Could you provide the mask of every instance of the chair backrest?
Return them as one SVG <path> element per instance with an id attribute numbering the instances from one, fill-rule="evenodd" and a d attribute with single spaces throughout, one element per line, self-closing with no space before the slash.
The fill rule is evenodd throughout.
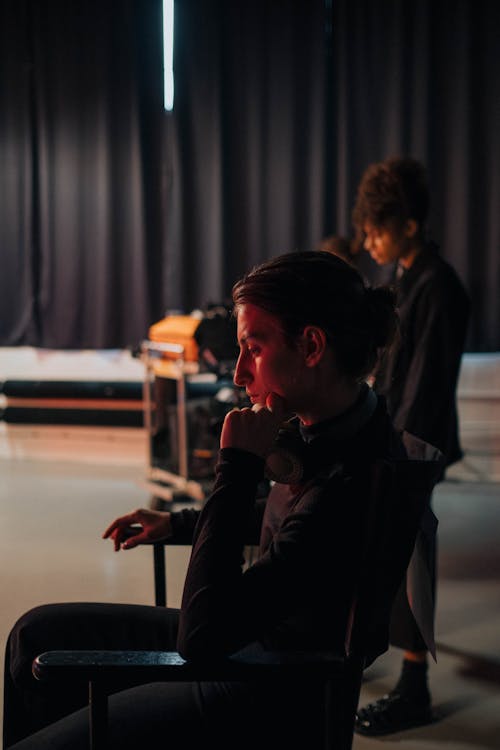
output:
<path id="1" fill-rule="evenodd" d="M 437 469 L 435 464 L 421 461 L 412 461 L 399 464 L 381 460 L 373 464 L 371 475 L 371 490 L 363 532 L 363 558 L 360 562 L 360 573 L 357 590 L 352 603 L 345 644 L 346 654 L 355 653 L 364 657 L 367 666 L 379 655 L 387 649 L 389 624 L 392 605 L 408 568 L 421 522 L 429 502 L 434 483 L 433 477 Z"/>

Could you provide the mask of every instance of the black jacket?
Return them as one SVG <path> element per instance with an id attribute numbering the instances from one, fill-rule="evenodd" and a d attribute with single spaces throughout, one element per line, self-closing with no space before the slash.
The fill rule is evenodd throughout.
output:
<path id="1" fill-rule="evenodd" d="M 256 455 L 234 449 L 222 449 L 217 467 L 215 486 L 199 516 L 193 538 L 193 547 L 184 588 L 177 648 L 186 658 L 205 659 L 233 653 L 253 642 L 277 650 L 316 649 L 344 651 L 349 633 L 348 620 L 354 598 L 362 592 L 367 612 L 363 632 L 354 634 L 373 658 L 387 649 L 390 609 L 412 553 L 420 518 L 433 484 L 434 463 L 408 460 L 404 446 L 387 416 L 384 399 L 374 399 L 376 406 L 367 421 L 356 431 L 339 432 L 337 419 L 302 431 L 304 474 L 298 485 L 274 484 L 265 504 L 261 524 L 259 560 L 245 569 L 242 561 L 249 527 L 255 527 L 256 491 L 264 472 L 264 461 Z M 179 517 L 174 522 L 180 532 L 182 524 Z"/>
<path id="2" fill-rule="evenodd" d="M 375 380 L 374 389 L 386 397 L 389 413 L 398 431 L 406 430 L 438 448 L 444 454 L 446 467 L 459 460 L 463 454 L 460 446 L 456 400 L 456 388 L 465 341 L 470 307 L 469 297 L 462 283 L 451 266 L 440 257 L 434 245 L 429 245 L 418 255 L 410 269 L 402 274 L 397 286 L 401 332 L 400 341 L 386 357 Z"/>

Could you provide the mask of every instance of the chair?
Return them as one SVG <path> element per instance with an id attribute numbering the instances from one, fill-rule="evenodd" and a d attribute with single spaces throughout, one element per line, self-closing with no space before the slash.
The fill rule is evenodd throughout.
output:
<path id="1" fill-rule="evenodd" d="M 90 750 L 104 750 L 106 746 L 107 695 L 118 688 L 123 677 L 128 685 L 133 680 L 146 682 L 281 680 L 300 678 L 306 686 L 320 680 L 323 692 L 323 750 L 352 750 L 355 715 L 359 698 L 363 670 L 386 646 L 386 632 L 393 600 L 405 573 L 423 512 L 427 504 L 432 485 L 419 487 L 416 480 L 403 506 L 399 503 L 394 522 L 405 540 L 402 555 L 400 543 L 396 554 L 389 554 L 395 529 L 379 519 L 388 517 L 379 504 L 372 503 L 365 524 L 367 539 L 362 575 L 351 608 L 351 614 L 345 640 L 345 654 L 317 652 L 285 653 L 266 652 L 260 656 L 234 656 L 211 662 L 191 663 L 184 661 L 177 652 L 111 651 L 52 651 L 41 654 L 33 661 L 33 674 L 39 681 L 86 681 L 89 687 Z M 154 547 L 155 590 L 156 603 L 161 606 L 166 603 L 164 546 L 157 543 Z M 375 467 L 374 486 L 383 479 L 384 472 L 392 470 L 382 464 Z"/>
<path id="2" fill-rule="evenodd" d="M 89 687 L 89 750 L 102 750 L 106 749 L 107 707 L 108 695 L 123 681 L 170 682 L 213 680 L 228 681 L 301 679 L 306 686 L 319 680 L 323 685 L 323 750 L 352 750 L 355 713 L 357 708 L 365 660 L 364 653 L 348 648 L 346 655 L 327 652 L 282 653 L 268 652 L 258 656 L 236 656 L 214 662 L 200 663 L 187 663 L 177 652 L 145 651 L 51 651 L 40 655 L 33 661 L 33 673 L 37 680 L 48 682 L 60 681 L 87 682 Z M 165 547 L 172 544 L 154 543 L 153 551 L 155 606 L 167 606 Z M 355 623 L 357 607 L 353 606 L 351 622 Z"/>
<path id="3" fill-rule="evenodd" d="M 234 656 L 214 662 L 200 663 L 185 662 L 177 652 L 115 651 L 51 651 L 38 656 L 33 662 L 33 674 L 40 681 L 86 681 L 89 686 L 89 750 L 106 750 L 107 706 L 108 694 L 118 687 L 122 678 L 146 682 L 225 681 L 301 680 L 305 686 L 321 681 L 323 688 L 323 741 L 322 750 L 352 750 L 355 713 L 357 708 L 365 659 L 363 654 L 354 652 L 344 655 L 325 652 L 289 653 L 268 652 L 258 657 Z"/>

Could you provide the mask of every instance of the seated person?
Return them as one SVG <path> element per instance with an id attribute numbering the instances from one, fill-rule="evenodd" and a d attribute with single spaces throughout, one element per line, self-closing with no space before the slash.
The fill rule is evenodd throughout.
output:
<path id="1" fill-rule="evenodd" d="M 380 353 L 391 341 L 398 325 L 391 290 L 367 288 L 357 271 L 339 258 L 326 252 L 303 252 L 279 256 L 251 270 L 233 287 L 239 354 L 233 381 L 245 389 L 252 406 L 229 411 L 223 423 L 214 487 L 202 510 L 173 513 L 141 509 L 114 520 L 104 533 L 118 550 L 172 537 L 193 544 L 180 609 L 122 604 L 84 603 L 47 604 L 29 611 L 14 625 L 7 644 L 5 678 L 4 748 L 74 750 L 87 748 L 87 690 L 37 683 L 30 673 L 33 658 L 46 650 L 60 649 L 178 650 L 185 659 L 199 660 L 232 654 L 244 649 L 344 651 L 350 613 L 363 567 L 375 538 L 384 538 L 384 559 L 368 559 L 378 585 L 378 617 L 365 623 L 367 662 L 387 649 L 390 606 L 411 557 L 418 524 L 406 505 L 416 476 L 409 477 L 408 466 L 416 463 L 425 477 L 428 464 L 409 460 L 404 444 L 389 420 L 384 403 L 365 382 Z M 109 749 L 180 748 L 192 750 L 206 744 L 221 747 L 314 747 L 313 737 L 302 738 L 290 718 L 298 713 L 315 716 L 321 698 L 316 688 L 289 683 L 277 690 L 275 685 L 209 682 L 197 683 L 131 685 L 109 697 Z M 261 551 L 254 564 L 243 566 L 244 545 L 257 534 Z M 258 485 L 266 474 L 273 479 L 271 492 L 264 502 L 256 503 Z"/>

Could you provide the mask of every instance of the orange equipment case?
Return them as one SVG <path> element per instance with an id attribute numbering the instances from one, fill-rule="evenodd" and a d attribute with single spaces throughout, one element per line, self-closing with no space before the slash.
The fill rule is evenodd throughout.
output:
<path id="1" fill-rule="evenodd" d="M 194 334 L 201 321 L 198 317 L 191 315 L 170 315 L 152 325 L 149 329 L 148 336 L 150 341 L 164 343 L 181 345 L 183 348 L 183 353 L 164 352 L 164 356 L 170 359 L 182 359 L 188 362 L 197 362 L 199 358 L 199 354 L 198 345 L 195 339 Z"/>

